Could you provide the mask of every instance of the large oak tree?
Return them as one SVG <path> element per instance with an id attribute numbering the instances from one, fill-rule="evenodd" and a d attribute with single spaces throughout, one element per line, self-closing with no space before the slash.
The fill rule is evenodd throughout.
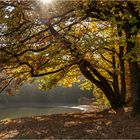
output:
<path id="1" fill-rule="evenodd" d="M 36 2 L 23 0 L 21 1 L 1 1 L 0 4 L 1 11 L 0 12 L 1 17 L 0 21 L 1 33 L 0 59 L 1 71 L 1 91 L 10 84 L 16 86 L 18 82 L 19 84 L 27 80 L 31 77 L 45 76 L 51 74 L 52 79 L 52 83 L 55 83 L 62 79 L 69 71 L 75 71 L 80 70 L 82 74 L 104 92 L 105 95 L 114 109 L 122 108 L 125 103 L 126 90 L 125 65 L 125 59 L 128 59 L 130 70 L 132 86 L 132 91 L 135 104 L 134 105 L 134 111 L 139 113 L 140 95 L 139 96 L 140 81 L 140 77 L 138 63 L 137 59 L 133 59 L 137 57 L 136 46 L 136 41 L 135 39 L 139 32 L 140 20 L 139 16 L 140 12 L 139 2 L 127 1 L 122 2 L 120 1 L 116 2 L 112 1 L 90 1 L 88 0 L 81 3 L 80 1 L 68 1 L 64 3 L 63 1 L 54 1 L 48 6 L 43 7 L 40 2 L 36 1 Z M 112 34 L 108 29 L 111 29 L 116 33 Z M 105 62 L 109 64 L 103 66 L 101 62 Z M 120 37 L 117 41 L 113 36 Z M 123 43 L 119 40 L 124 39 Z M 117 67 L 119 69 L 118 73 Z"/>

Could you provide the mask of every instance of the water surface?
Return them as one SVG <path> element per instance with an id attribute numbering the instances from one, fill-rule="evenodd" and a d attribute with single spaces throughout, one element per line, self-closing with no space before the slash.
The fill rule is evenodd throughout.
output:
<path id="1" fill-rule="evenodd" d="M 54 114 L 65 113 L 80 112 L 82 112 L 86 109 L 81 107 L 82 106 L 56 106 L 54 107 L 14 107 L 8 108 L 10 107 L 6 108 L 7 107 L 3 108 L 0 108 L 0 120 L 5 119 L 10 119 L 14 118 L 27 117 L 35 116 L 44 115 Z"/>

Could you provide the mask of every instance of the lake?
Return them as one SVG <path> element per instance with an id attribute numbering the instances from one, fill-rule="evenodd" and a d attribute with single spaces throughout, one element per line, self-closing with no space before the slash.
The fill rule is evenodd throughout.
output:
<path id="1" fill-rule="evenodd" d="M 86 110 L 86 106 L 82 105 L 78 106 L 56 106 L 48 107 L 50 106 L 46 107 L 10 107 L 0 108 L 0 120 L 5 119 L 10 119 L 14 118 L 27 117 L 35 116 L 44 115 L 56 114 L 63 113 L 81 112 L 87 111 Z"/>

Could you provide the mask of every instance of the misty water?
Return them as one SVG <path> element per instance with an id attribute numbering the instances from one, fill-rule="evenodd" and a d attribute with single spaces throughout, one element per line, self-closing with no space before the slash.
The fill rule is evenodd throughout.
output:
<path id="1" fill-rule="evenodd" d="M 78 112 L 82 112 L 86 110 L 86 106 L 81 106 L 78 102 L 78 100 L 82 97 L 92 98 L 94 96 L 93 95 L 92 91 L 81 91 L 77 85 L 73 85 L 73 87 L 69 88 L 67 88 L 57 87 L 53 89 L 46 92 L 47 91 L 43 91 L 39 90 L 37 86 L 30 84 L 26 84 L 22 86 L 19 92 L 19 93 L 14 94 L 14 96 L 7 96 L 6 93 L 0 94 L 0 120 L 10 118 L 14 118 L 27 117 L 43 115 L 54 114 L 65 113 Z"/>
<path id="2" fill-rule="evenodd" d="M 10 119 L 24 117 L 29 117 L 33 116 L 46 115 L 55 114 L 66 113 L 79 112 L 83 112 L 85 109 L 79 106 L 57 106 L 53 107 L 19 107 L 5 108 L 1 108 L 0 111 L 0 120 L 5 119 Z"/>

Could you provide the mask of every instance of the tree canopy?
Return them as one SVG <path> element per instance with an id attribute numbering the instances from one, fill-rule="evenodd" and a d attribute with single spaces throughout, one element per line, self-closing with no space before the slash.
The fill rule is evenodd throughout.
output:
<path id="1" fill-rule="evenodd" d="M 8 86 L 10 86 L 15 88 L 25 81 L 30 80 L 34 77 L 43 77 L 42 88 L 51 88 L 52 85 L 58 83 L 62 85 L 70 86 L 73 81 L 78 81 L 78 76 L 83 75 L 92 83 L 103 92 L 105 96 L 109 101 L 109 102 L 114 109 L 122 108 L 126 103 L 129 97 L 132 97 L 134 101 L 134 112 L 140 113 L 140 93 L 139 95 L 140 87 L 139 50 L 140 8 L 140 2 L 136 1 L 94 1 L 90 0 L 80 1 L 75 0 L 71 1 L 52 0 L 52 1 L 48 3 L 44 1 L 35 1 L 21 0 L 15 1 L 11 0 L 7 1 L 0 1 L 0 26 L 1 30 L 0 35 L 0 50 L 1 92 Z M 130 87 L 132 92 L 130 94 Z"/>

